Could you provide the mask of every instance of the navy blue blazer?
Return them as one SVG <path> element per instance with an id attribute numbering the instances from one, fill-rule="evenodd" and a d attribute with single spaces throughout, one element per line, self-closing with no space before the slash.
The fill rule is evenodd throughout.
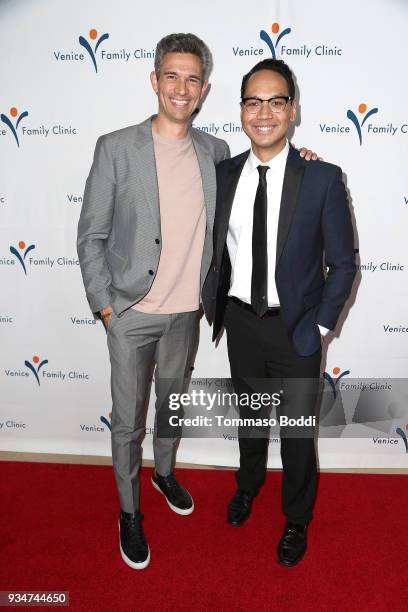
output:
<path id="1" fill-rule="evenodd" d="M 306 161 L 300 157 L 298 151 L 290 146 L 284 177 L 278 225 L 275 278 L 281 309 L 281 315 L 290 340 L 296 353 L 302 356 L 311 355 L 320 348 L 320 335 L 317 323 L 333 331 L 343 307 L 350 293 L 355 275 L 354 237 L 347 197 L 340 167 L 320 161 Z M 250 150 L 217 164 L 217 200 L 214 227 L 214 252 L 213 263 L 203 288 L 203 305 L 209 324 L 214 323 L 213 340 L 217 337 L 223 325 L 224 315 L 230 283 L 231 268 L 226 243 L 230 215 L 239 178 Z"/>

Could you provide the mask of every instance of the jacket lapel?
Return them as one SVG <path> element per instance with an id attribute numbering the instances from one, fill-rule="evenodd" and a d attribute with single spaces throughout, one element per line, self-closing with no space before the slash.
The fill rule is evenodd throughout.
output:
<path id="1" fill-rule="evenodd" d="M 139 176 L 144 190 L 147 202 L 151 211 L 152 217 L 157 224 L 157 229 L 160 230 L 160 214 L 159 197 L 156 165 L 152 135 L 151 121 L 152 116 L 145 121 L 138 125 L 137 136 L 135 144 L 134 167 L 134 171 L 135 175 Z"/>
<path id="2" fill-rule="evenodd" d="M 250 151 L 249 150 L 229 160 L 229 164 L 223 175 L 218 175 L 217 179 L 217 215 L 216 219 L 217 227 L 216 260 L 220 262 L 226 241 L 231 212 L 234 199 L 239 179 Z"/>
<path id="3" fill-rule="evenodd" d="M 294 148 L 290 146 L 285 172 L 281 199 L 277 237 L 276 266 L 277 267 L 282 254 L 284 246 L 288 236 L 294 214 L 298 201 L 299 193 L 305 169 L 304 165 L 305 163 Z"/>

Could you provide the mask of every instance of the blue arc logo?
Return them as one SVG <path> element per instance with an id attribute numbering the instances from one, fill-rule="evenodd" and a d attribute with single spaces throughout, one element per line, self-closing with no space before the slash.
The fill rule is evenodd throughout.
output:
<path id="1" fill-rule="evenodd" d="M 27 254 L 35 248 L 35 244 L 32 244 L 27 247 L 25 241 L 19 241 L 17 249 L 14 245 L 10 246 L 10 252 L 16 257 L 24 271 L 25 275 L 27 275 L 27 271 L 25 261 Z"/>
<path id="2" fill-rule="evenodd" d="M 104 416 L 100 416 L 100 420 L 109 430 L 110 431 L 112 430 L 111 423 L 111 417 L 112 413 L 109 413 L 109 420 Z"/>
<path id="3" fill-rule="evenodd" d="M 30 371 L 34 376 L 37 381 L 38 385 L 39 387 L 40 385 L 39 373 L 42 367 L 48 363 L 48 362 L 47 358 L 41 361 L 40 360 L 39 356 L 35 355 L 32 359 L 33 363 L 29 362 L 31 361 L 25 360 L 25 365 Z"/>
<path id="4" fill-rule="evenodd" d="M 270 50 L 273 59 L 276 59 L 278 45 L 282 38 L 287 35 L 291 32 L 291 28 L 286 28 L 279 33 L 280 29 L 280 24 L 276 22 L 272 24 L 271 29 L 272 34 L 277 35 L 275 42 L 273 42 L 269 34 L 264 30 L 260 30 L 260 37 L 262 41 L 266 43 Z"/>
<path id="5" fill-rule="evenodd" d="M 339 367 L 333 367 L 332 373 L 338 378 L 334 378 L 326 372 L 323 373 L 323 378 L 328 382 L 331 387 L 333 394 L 334 398 L 336 398 L 338 390 L 338 385 L 340 380 L 345 376 L 349 375 L 351 371 L 347 370 L 341 372 Z"/>
<path id="6" fill-rule="evenodd" d="M 79 42 L 82 47 L 86 50 L 90 57 L 93 63 L 96 73 L 98 72 L 96 58 L 96 54 L 99 47 L 101 43 L 109 38 L 109 34 L 105 33 L 98 38 L 98 33 L 96 29 L 91 29 L 89 32 L 89 38 L 94 41 L 96 40 L 95 48 L 93 50 L 89 41 L 83 36 L 79 36 Z"/>
<path id="7" fill-rule="evenodd" d="M 14 126 L 11 119 L 6 114 L 2 113 L 0 115 L 0 119 L 9 129 L 13 135 L 18 147 L 19 147 L 18 128 L 19 124 L 24 118 L 28 116 L 29 113 L 26 111 L 22 112 L 19 116 L 18 110 L 16 107 L 12 107 L 9 112 L 11 117 L 16 118 L 16 122 Z"/>
<path id="8" fill-rule="evenodd" d="M 352 122 L 356 129 L 359 138 L 360 146 L 362 145 L 362 129 L 367 119 L 378 112 L 378 108 L 373 108 L 367 112 L 367 104 L 361 103 L 358 108 L 358 112 L 360 115 L 364 115 L 360 124 L 360 122 L 355 113 L 351 110 L 347 110 L 347 118 Z"/>
<path id="9" fill-rule="evenodd" d="M 404 431 L 399 427 L 396 428 L 396 433 L 401 436 L 402 439 L 404 443 L 407 454 L 408 452 L 408 442 L 407 437 Z"/>

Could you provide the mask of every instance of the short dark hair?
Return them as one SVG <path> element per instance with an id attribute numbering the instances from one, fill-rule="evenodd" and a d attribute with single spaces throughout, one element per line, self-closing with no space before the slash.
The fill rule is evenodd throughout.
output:
<path id="1" fill-rule="evenodd" d="M 198 56 L 201 61 L 203 74 L 203 80 L 207 80 L 211 72 L 213 64 L 212 55 L 207 45 L 199 38 L 195 35 L 190 33 L 175 33 L 163 37 L 157 44 L 155 54 L 155 59 L 154 66 L 157 77 L 159 77 L 161 65 L 164 57 L 166 53 L 189 53 Z"/>
<path id="2" fill-rule="evenodd" d="M 246 74 L 244 76 L 242 80 L 241 91 L 241 99 L 245 98 L 245 91 L 248 80 L 252 75 L 261 70 L 270 70 L 281 74 L 287 83 L 289 96 L 293 100 L 295 96 L 295 88 L 293 76 L 291 71 L 287 64 L 283 60 L 269 59 L 265 59 L 258 63 Z"/>

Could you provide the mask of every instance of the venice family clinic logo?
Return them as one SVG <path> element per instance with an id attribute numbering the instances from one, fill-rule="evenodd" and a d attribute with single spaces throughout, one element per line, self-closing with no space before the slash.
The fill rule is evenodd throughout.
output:
<path id="1" fill-rule="evenodd" d="M 364 125 L 368 118 L 378 112 L 378 108 L 373 108 L 367 112 L 367 106 L 365 103 L 361 103 L 358 107 L 358 112 L 360 115 L 364 115 L 361 124 L 355 113 L 351 110 L 347 110 L 347 118 L 352 122 L 356 129 L 359 138 L 360 146 L 362 145 L 362 129 Z"/>
<path id="2" fill-rule="evenodd" d="M 104 416 L 100 416 L 100 420 L 109 430 L 110 431 L 112 430 L 111 423 L 112 413 L 111 411 L 108 415 L 109 420 Z"/>
<path id="3" fill-rule="evenodd" d="M 405 446 L 406 452 L 407 454 L 408 452 L 408 441 L 406 433 L 404 432 L 402 428 L 398 427 L 396 429 L 396 433 L 401 437 Z M 406 426 L 406 429 L 408 429 L 408 423 Z"/>
<path id="4" fill-rule="evenodd" d="M 1 112 L 0 118 L 2 122 L 7 126 L 13 135 L 18 147 L 20 146 L 19 142 L 18 133 L 18 128 L 20 123 L 24 118 L 28 116 L 29 113 L 26 110 L 19 115 L 18 109 L 16 107 L 12 107 L 9 112 L 12 118 L 16 119 L 15 125 L 13 124 L 12 119 L 5 114 Z"/>
<path id="5" fill-rule="evenodd" d="M 24 271 L 25 275 L 27 275 L 27 271 L 25 261 L 27 254 L 35 248 L 35 244 L 32 244 L 27 247 L 25 241 L 19 241 L 17 249 L 15 246 L 10 246 L 10 252 L 16 257 Z"/>
<path id="6" fill-rule="evenodd" d="M 40 361 L 40 357 L 36 355 L 32 357 L 32 364 L 29 360 L 25 360 L 25 365 L 30 371 L 34 376 L 37 381 L 39 387 L 40 385 L 39 373 L 42 367 L 48 363 L 47 359 Z"/>
<path id="7" fill-rule="evenodd" d="M 97 51 L 101 43 L 109 38 L 109 34 L 105 33 L 98 38 L 98 33 L 96 29 L 91 29 L 89 32 L 89 37 L 91 41 L 96 41 L 95 48 L 93 49 L 90 42 L 85 38 L 81 35 L 79 38 L 79 42 L 82 47 L 86 50 L 90 57 L 93 63 L 96 74 L 98 71 L 96 57 Z"/>
<path id="8" fill-rule="evenodd" d="M 332 374 L 338 378 L 334 378 L 326 372 L 323 373 L 323 377 L 329 384 L 332 390 L 334 398 L 338 397 L 337 396 L 338 390 L 338 385 L 341 379 L 346 376 L 350 374 L 350 371 L 348 370 L 341 372 L 341 369 L 338 367 L 334 367 L 332 370 Z"/>
<path id="9" fill-rule="evenodd" d="M 280 24 L 276 22 L 272 24 L 271 29 L 272 34 L 276 36 L 278 34 L 274 43 L 273 41 L 268 33 L 264 30 L 260 30 L 260 37 L 262 41 L 266 43 L 270 50 L 272 55 L 272 59 L 276 59 L 278 46 L 283 37 L 287 35 L 291 32 L 291 28 L 286 28 L 281 32 L 279 34 L 280 28 Z"/>

